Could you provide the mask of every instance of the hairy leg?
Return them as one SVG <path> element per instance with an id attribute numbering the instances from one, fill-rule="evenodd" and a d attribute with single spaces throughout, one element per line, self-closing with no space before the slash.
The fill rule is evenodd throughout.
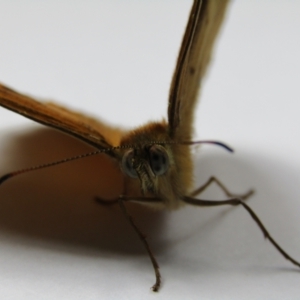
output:
<path id="1" fill-rule="evenodd" d="M 220 180 L 213 176 L 209 178 L 207 182 L 195 190 L 191 193 L 190 194 L 191 197 L 195 197 L 195 196 L 200 194 L 203 192 L 213 183 L 217 184 L 227 197 L 234 198 L 238 198 L 244 200 L 248 199 L 254 192 L 254 190 L 249 190 L 247 193 L 243 194 L 240 195 L 231 193 L 226 187 Z"/>
<path id="2" fill-rule="evenodd" d="M 231 205 L 235 206 L 239 205 L 243 206 L 253 219 L 259 227 L 263 233 L 266 239 L 268 239 L 279 252 L 288 260 L 297 266 L 300 267 L 300 263 L 293 258 L 288 254 L 283 249 L 274 239 L 270 234 L 259 218 L 256 214 L 242 199 L 238 198 L 234 198 L 226 200 L 216 201 L 214 201 L 198 199 L 186 196 L 182 198 L 183 201 L 189 204 L 197 206 L 204 206 L 206 207 L 226 205 Z"/>
<path id="3" fill-rule="evenodd" d="M 95 199 L 97 203 L 106 206 L 117 204 L 119 204 L 120 207 L 123 214 L 137 234 L 144 245 L 149 256 L 155 273 L 155 277 L 156 279 L 155 283 L 152 288 L 152 290 L 156 292 L 159 290 L 161 283 L 161 277 L 159 269 L 159 266 L 151 249 L 146 239 L 146 237 L 139 228 L 133 218 L 128 212 L 124 203 L 125 201 L 129 201 L 155 203 L 161 202 L 161 199 L 157 198 L 143 197 L 136 198 L 132 197 L 128 197 L 120 195 L 117 199 L 109 200 L 107 200 L 97 197 Z"/>
<path id="4" fill-rule="evenodd" d="M 143 243 L 147 251 L 153 266 L 155 274 L 156 279 L 155 283 L 152 288 L 153 291 L 158 291 L 160 287 L 161 283 L 161 276 L 159 270 L 159 266 L 156 260 L 148 243 L 145 236 L 138 227 L 133 219 L 133 218 L 128 212 L 124 204 L 123 199 L 120 198 L 118 202 L 121 209 L 124 215 L 131 225 Z"/>

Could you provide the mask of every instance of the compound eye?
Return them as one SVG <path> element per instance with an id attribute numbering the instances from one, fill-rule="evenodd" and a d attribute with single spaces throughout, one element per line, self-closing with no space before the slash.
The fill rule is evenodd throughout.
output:
<path id="1" fill-rule="evenodd" d="M 155 175 L 159 176 L 165 174 L 169 167 L 169 160 L 168 155 L 164 147 L 163 147 L 159 145 L 154 145 L 149 148 L 150 165 L 152 170 Z"/>
<path id="2" fill-rule="evenodd" d="M 134 156 L 134 150 L 132 149 L 130 150 L 129 150 L 123 155 L 122 162 L 122 168 L 125 173 L 129 176 L 133 178 L 137 178 L 138 176 L 137 172 L 136 171 L 133 166 Z"/>

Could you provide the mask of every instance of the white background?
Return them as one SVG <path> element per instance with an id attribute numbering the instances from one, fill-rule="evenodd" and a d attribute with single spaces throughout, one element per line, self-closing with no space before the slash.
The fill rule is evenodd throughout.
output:
<path id="1" fill-rule="evenodd" d="M 155 295 L 149 290 L 154 281 L 152 268 L 143 247 L 117 208 L 98 207 L 91 199 L 97 192 L 97 185 L 105 176 L 96 158 L 92 158 L 18 177 L 0 186 L 0 299 L 235 299 L 299 299 L 300 275 L 297 269 L 284 259 L 262 236 L 256 225 L 242 208 L 187 208 L 174 212 L 151 212 L 137 208 L 131 209 L 142 230 L 146 232 L 160 265 L 163 278 L 162 290 Z M 236 153 L 232 155 L 208 145 L 195 152 L 195 181 L 198 186 L 212 175 L 218 176 L 233 192 L 244 192 L 253 187 L 257 193 L 248 201 L 278 242 L 294 257 L 300 261 L 300 159 L 299 129 L 300 27 L 300 1 L 233 1 L 230 6 L 214 56 L 212 64 L 201 94 L 201 102 L 196 112 L 195 139 L 219 139 L 235 147 Z M 167 1 L 10 1 L 0 0 L 0 81 L 18 90 L 41 98 L 54 99 L 65 105 L 129 128 L 166 116 L 168 90 L 178 50 L 192 1 L 171 0 Z M 87 152 L 89 147 L 55 131 L 47 129 L 11 112 L 0 108 L 0 166 L 1 174 L 14 170 Z M 221 199 L 225 196 L 213 186 L 202 198 Z"/>

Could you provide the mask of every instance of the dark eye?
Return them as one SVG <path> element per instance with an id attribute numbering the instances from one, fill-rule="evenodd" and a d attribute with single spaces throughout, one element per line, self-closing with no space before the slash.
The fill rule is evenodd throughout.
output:
<path id="1" fill-rule="evenodd" d="M 159 145 L 153 145 L 149 150 L 149 157 L 151 168 L 154 174 L 160 176 L 158 175 L 163 175 L 168 169 L 169 165 L 169 161 L 167 152 L 166 152 L 165 148 Z"/>
<path id="2" fill-rule="evenodd" d="M 136 171 L 133 167 L 134 153 L 134 152 L 132 149 L 128 151 L 123 155 L 122 162 L 122 168 L 125 173 L 129 176 L 133 178 L 137 178 L 138 176 L 137 172 Z"/>

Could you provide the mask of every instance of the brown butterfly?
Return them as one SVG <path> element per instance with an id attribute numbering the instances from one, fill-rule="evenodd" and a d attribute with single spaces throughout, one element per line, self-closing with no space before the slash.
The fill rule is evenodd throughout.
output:
<path id="1" fill-rule="evenodd" d="M 192 7 L 177 62 L 171 85 L 168 103 L 168 122 L 151 122 L 134 130 L 127 132 L 110 127 L 94 119 L 52 103 L 42 103 L 0 84 L 0 105 L 37 122 L 57 129 L 73 136 L 94 147 L 96 151 L 52 163 L 7 174 L 0 178 L 0 184 L 13 176 L 30 171 L 101 153 L 108 155 L 113 160 L 117 162 L 124 177 L 124 186 L 122 196 L 108 203 L 118 204 L 144 244 L 153 265 L 156 279 L 153 290 L 158 292 L 161 282 L 161 278 L 158 264 L 145 238 L 127 211 L 124 203 L 131 201 L 151 206 L 175 210 L 187 204 L 199 206 L 241 205 L 246 209 L 265 235 L 283 256 L 300 268 L 300 264 L 287 254 L 270 235 L 264 226 L 249 206 L 243 201 L 251 195 L 252 191 L 240 196 L 231 194 L 219 180 L 214 177 L 210 178 L 204 185 L 191 192 L 193 168 L 192 159 L 189 145 L 196 143 L 191 141 L 192 137 L 193 116 L 199 89 L 208 65 L 215 40 L 224 17 L 228 1 L 222 0 L 195 0 Z M 217 183 L 230 199 L 222 201 L 214 201 L 202 200 L 194 197 L 206 189 L 213 182 Z M 226 145 L 218 142 L 213 142 L 230 150 Z M 106 200 L 98 198 L 98 202 L 108 204 Z"/>

